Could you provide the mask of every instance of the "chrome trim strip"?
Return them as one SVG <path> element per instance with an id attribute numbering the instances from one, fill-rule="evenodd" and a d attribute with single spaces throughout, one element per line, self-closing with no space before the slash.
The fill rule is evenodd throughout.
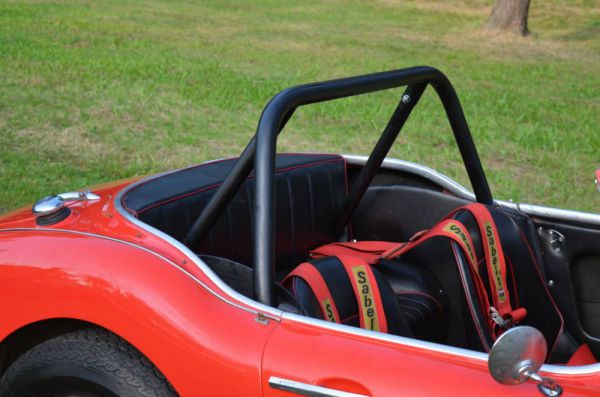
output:
<path id="1" fill-rule="evenodd" d="M 385 168 L 403 172 L 411 173 L 422 177 L 442 187 L 460 198 L 472 201 L 476 200 L 475 195 L 457 182 L 437 171 L 428 167 L 408 161 L 389 158 L 387 158 L 382 162 L 382 167 Z M 368 158 L 368 156 L 358 155 L 343 155 L 343 156 L 349 164 L 358 165 L 364 165 Z"/>
<path id="2" fill-rule="evenodd" d="M 264 315 L 273 320 L 279 321 L 281 316 L 271 317 L 273 316 L 267 316 L 265 313 L 253 310 L 249 308 L 227 299 L 213 290 L 202 281 L 169 259 L 158 253 L 145 247 L 126 241 L 107 236 L 86 232 L 77 231 L 62 229 L 36 228 L 10 228 L 8 229 L 0 229 L 0 232 L 13 232 L 24 231 L 47 232 L 53 232 L 88 236 L 107 240 L 130 246 L 141 250 L 151 254 L 159 258 L 186 275 L 217 298 L 222 301 L 250 313 Z"/>
<path id="3" fill-rule="evenodd" d="M 460 198 L 472 201 L 475 201 L 475 195 L 459 183 L 440 173 L 428 167 L 415 163 L 407 161 L 388 158 L 383 162 L 382 167 L 390 169 L 415 174 L 441 186 L 448 191 Z M 516 210 L 530 216 L 535 216 L 567 221 L 586 223 L 600 226 L 600 214 L 591 213 L 580 211 L 562 209 L 524 203 L 514 203 L 510 201 L 500 200 L 494 200 L 499 206 Z M 358 165 L 364 165 L 368 157 L 356 155 L 344 155 L 348 163 Z"/>
<path id="4" fill-rule="evenodd" d="M 407 346 L 414 347 L 438 353 L 448 354 L 454 356 L 472 359 L 480 361 L 487 362 L 487 358 L 488 354 L 481 352 L 431 342 L 400 336 L 378 332 L 336 323 L 332 323 L 324 320 L 320 320 L 288 312 L 283 312 L 282 319 L 293 321 L 306 325 L 319 326 L 332 330 L 348 334 L 366 337 L 380 341 L 394 343 Z"/>
<path id="5" fill-rule="evenodd" d="M 565 220 L 590 224 L 600 225 L 600 214 L 597 214 L 579 211 L 561 209 L 530 204 L 522 203 L 518 203 L 517 206 L 519 211 L 531 216 L 549 218 L 559 220 Z"/>
<path id="6" fill-rule="evenodd" d="M 266 312 L 288 320 L 358 336 L 432 351 L 486 362 L 488 354 L 475 351 L 408 338 L 368 331 L 362 329 L 296 315 L 271 308 L 250 299 L 238 293 L 225 284 L 213 271 L 190 250 L 178 241 L 158 230 L 140 221 L 125 210 L 121 204 L 121 199 L 131 188 L 160 176 L 165 176 L 178 170 L 174 170 L 144 178 L 122 189 L 114 199 L 115 206 L 118 212 L 126 219 L 149 233 L 156 235 L 177 248 L 215 283 L 225 294 L 252 307 L 256 308 L 257 312 Z M 424 166 L 406 161 L 391 159 L 386 159 L 383 164 L 385 168 L 404 170 L 423 176 L 441 185 L 452 193 L 462 191 L 462 195 L 456 193 L 458 197 L 474 200 L 474 195 L 461 185 L 440 173 Z M 581 375 L 600 372 L 600 364 L 572 367 L 566 367 L 554 365 L 544 365 L 540 370 L 549 374 L 560 374 Z M 343 155 L 350 164 L 364 164 L 367 158 L 366 156 Z M 499 202 L 503 205 L 511 205 L 514 209 L 514 204 L 507 202 Z M 232 301 L 232 305 L 236 306 Z"/>
<path id="7" fill-rule="evenodd" d="M 359 336 L 380 341 L 418 348 L 425 350 L 449 355 L 462 358 L 467 358 L 485 363 L 487 363 L 488 357 L 487 353 L 420 340 L 394 335 L 370 331 L 363 329 L 316 319 L 287 312 L 283 312 L 282 320 L 288 320 L 307 325 L 320 327 L 350 335 Z M 569 366 L 549 364 L 544 364 L 540 370 L 540 372 L 550 375 L 554 374 L 577 375 L 583 375 L 596 373 L 600 372 L 600 363 L 577 366 Z"/>
<path id="8" fill-rule="evenodd" d="M 270 387 L 274 389 L 285 391 L 308 397 L 369 397 L 365 395 L 353 393 L 304 383 L 272 376 L 271 376 L 268 381 Z"/>
<path id="9" fill-rule="evenodd" d="M 117 212 L 130 222 L 151 234 L 161 238 L 171 245 L 178 249 L 182 253 L 220 289 L 228 296 L 251 307 L 255 307 L 258 313 L 273 316 L 272 319 L 278 319 L 281 315 L 283 311 L 265 305 L 250 299 L 234 290 L 224 282 L 194 253 L 187 247 L 177 240 L 163 232 L 141 221 L 129 213 L 122 205 L 122 197 L 130 190 L 141 184 L 153 179 L 178 171 L 174 170 L 142 179 L 128 186 L 120 191 L 114 198 L 114 204 Z M 213 160 L 202 164 L 206 164 L 217 160 Z M 231 302 L 234 306 L 238 305 Z"/>

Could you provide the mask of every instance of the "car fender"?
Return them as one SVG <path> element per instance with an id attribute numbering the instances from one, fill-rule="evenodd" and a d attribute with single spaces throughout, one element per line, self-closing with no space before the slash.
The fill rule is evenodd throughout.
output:
<path id="1" fill-rule="evenodd" d="M 256 313 L 225 299 L 176 264 L 144 247 L 116 239 L 84 233 L 46 229 L 42 230 L 5 230 L 0 232 L 0 281 L 4 296 L 0 300 L 1 312 L 6 315 L 0 322 L 1 341 L 20 328 L 44 320 L 56 318 L 77 319 L 101 326 L 122 337 L 137 348 L 157 366 L 182 396 L 205 394 L 260 396 L 260 360 L 267 339 L 278 322 L 274 319 L 256 322 Z M 227 381 L 234 378 L 236 382 Z"/>

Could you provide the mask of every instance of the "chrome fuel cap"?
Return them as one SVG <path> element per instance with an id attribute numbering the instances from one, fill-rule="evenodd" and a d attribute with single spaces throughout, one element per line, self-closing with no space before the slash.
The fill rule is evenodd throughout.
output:
<path id="1" fill-rule="evenodd" d="M 34 205 L 32 209 L 33 214 L 38 217 L 43 216 L 47 216 L 55 213 L 59 211 L 64 208 L 65 204 L 65 200 L 61 197 L 57 195 L 52 195 L 43 198 L 37 201 Z"/>
<path id="2" fill-rule="evenodd" d="M 40 226 L 48 226 L 59 222 L 67 218 L 71 213 L 71 209 L 65 204 L 74 202 L 93 201 L 99 200 L 100 196 L 91 192 L 90 190 L 82 190 L 84 191 L 71 192 L 48 196 L 43 198 L 36 202 L 32 208 L 32 212 L 36 217 L 36 223 Z"/>
<path id="3" fill-rule="evenodd" d="M 59 195 L 51 195 L 43 198 L 36 202 L 32 208 L 32 212 L 36 217 L 36 224 L 39 226 L 48 226 L 53 225 L 67 218 L 71 213 L 70 208 L 66 206 L 66 200 Z"/>

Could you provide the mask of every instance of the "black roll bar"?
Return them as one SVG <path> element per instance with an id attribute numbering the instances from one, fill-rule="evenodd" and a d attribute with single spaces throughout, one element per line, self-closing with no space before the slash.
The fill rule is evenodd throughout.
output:
<path id="1" fill-rule="evenodd" d="M 253 164 L 256 147 L 256 138 L 253 137 L 240 156 L 232 169 L 217 191 L 211 198 L 184 238 L 184 245 L 190 248 L 196 246 L 206 236 L 237 192 L 253 169 Z M 281 131 L 292 116 L 293 112 L 292 110 L 283 120 L 279 129 Z"/>
<path id="2" fill-rule="evenodd" d="M 346 227 L 363 196 L 388 153 L 409 116 L 421 97 L 427 85 L 425 82 L 413 85 L 409 85 L 402 95 L 400 101 L 360 173 L 353 184 L 340 213 L 334 220 L 334 234 L 339 237 Z"/>
<path id="3" fill-rule="evenodd" d="M 277 137 L 285 119 L 289 119 L 293 113 L 299 106 L 409 85 L 423 83 L 431 85 L 436 91 L 443 105 L 473 188 L 477 201 L 489 205 L 493 204 L 492 196 L 466 120 L 458 98 L 451 84 L 444 74 L 435 68 L 422 66 L 330 81 L 297 86 L 285 90 L 274 96 L 264 109 L 257 128 L 255 146 L 254 166 L 256 177 L 254 240 L 254 297 L 263 304 L 272 305 L 272 284 L 274 268 L 275 244 L 275 226 L 274 207 L 275 203 L 274 184 L 275 161 Z"/>

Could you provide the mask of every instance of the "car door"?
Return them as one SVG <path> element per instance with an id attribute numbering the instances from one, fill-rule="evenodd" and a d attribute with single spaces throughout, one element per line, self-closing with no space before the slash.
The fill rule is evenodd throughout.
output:
<path id="1" fill-rule="evenodd" d="M 263 360 L 262 377 L 264 397 L 289 397 L 294 395 L 351 397 L 364 396 L 390 397 L 424 395 L 463 396 L 503 395 L 511 392 L 522 396 L 541 396 L 536 386 L 530 383 L 514 386 L 506 386 L 496 383 L 488 372 L 485 354 L 343 326 L 286 313 L 268 341 Z M 554 377 L 565 390 L 566 395 L 596 395 L 600 390 L 600 378 L 597 372 L 575 375 L 555 375 Z"/>
<path id="2" fill-rule="evenodd" d="M 527 206 L 526 210 L 533 214 L 531 218 L 539 236 L 545 272 L 549 287 L 567 323 L 571 325 L 570 330 L 579 341 L 587 343 L 596 356 L 600 356 L 600 287 L 600 228 L 600 215 L 533 206 Z"/>

